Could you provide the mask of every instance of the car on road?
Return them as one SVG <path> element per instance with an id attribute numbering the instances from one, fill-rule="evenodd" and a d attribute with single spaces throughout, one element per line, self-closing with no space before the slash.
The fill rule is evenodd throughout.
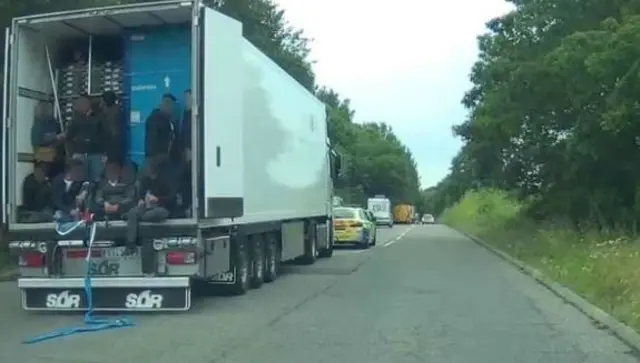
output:
<path id="1" fill-rule="evenodd" d="M 435 222 L 435 218 L 430 214 L 424 214 L 422 218 L 422 224 L 434 224 Z"/>
<path id="2" fill-rule="evenodd" d="M 333 209 L 334 231 L 334 239 L 336 244 L 355 244 L 366 250 L 376 242 L 375 223 L 370 220 L 366 212 L 363 208 L 347 207 L 339 207 Z"/>

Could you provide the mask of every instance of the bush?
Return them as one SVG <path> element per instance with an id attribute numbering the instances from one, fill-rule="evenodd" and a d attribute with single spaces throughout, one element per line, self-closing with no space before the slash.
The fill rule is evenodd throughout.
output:
<path id="1" fill-rule="evenodd" d="M 543 272 L 549 277 L 571 288 L 585 298 L 630 326 L 640 331 L 640 257 L 640 241 L 629 233 L 622 231 L 602 231 L 591 228 L 584 228 L 581 232 L 560 221 L 535 222 L 525 216 L 526 205 L 513 199 L 506 193 L 499 190 L 486 189 L 467 193 L 460 202 L 445 211 L 442 217 L 443 223 L 476 236 Z"/>

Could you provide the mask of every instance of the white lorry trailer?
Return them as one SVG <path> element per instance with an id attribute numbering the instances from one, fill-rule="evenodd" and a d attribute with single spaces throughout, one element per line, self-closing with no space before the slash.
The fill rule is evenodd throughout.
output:
<path id="1" fill-rule="evenodd" d="M 367 204 L 368 209 L 372 212 L 376 220 L 376 225 L 385 225 L 391 228 L 394 222 L 391 204 L 391 201 L 383 195 L 377 195 L 374 197 L 368 199 Z"/>
<path id="2" fill-rule="evenodd" d="M 83 290 L 88 237 L 83 229 L 62 237 L 56 233 L 54 223 L 23 223 L 16 212 L 22 201 L 22 181 L 32 171 L 33 149 L 29 140 L 35 106 L 39 100 L 52 100 L 61 105 L 67 95 L 58 94 L 55 55 L 70 42 L 82 40 L 88 44 L 88 93 L 100 93 L 92 83 L 92 63 L 106 42 L 119 49 L 129 66 L 119 94 L 127 103 L 125 116 L 131 136 L 145 119 L 164 93 L 181 94 L 188 88 L 192 91 L 193 107 L 189 121 L 192 129 L 191 208 L 188 217 L 171 219 L 160 223 L 141 223 L 139 248 L 133 255 L 122 252 L 126 221 L 95 222 L 97 233 L 91 255 L 93 309 L 99 311 L 139 310 L 188 310 L 191 305 L 191 287 L 195 280 L 212 286 L 224 284 L 239 294 L 276 279 L 281 262 L 296 260 L 311 264 L 319 257 L 331 257 L 333 249 L 332 226 L 333 178 L 338 174 L 341 161 L 328 142 L 325 105 L 243 37 L 243 25 L 196 0 L 136 4 L 27 16 L 14 19 L 6 34 L 3 123 L 6 131 L 3 135 L 3 222 L 7 223 L 11 254 L 19 264 L 19 280 L 24 310 L 85 310 L 89 307 Z M 154 274 L 142 274 L 140 257 L 152 255 Z M 158 63 L 170 58 L 175 63 L 159 69 Z M 170 35 L 176 28 L 187 33 L 186 37 Z M 182 53 L 187 55 L 177 61 L 173 54 Z M 127 153 L 135 159 L 135 150 Z M 60 117 L 65 110 L 57 108 Z"/>

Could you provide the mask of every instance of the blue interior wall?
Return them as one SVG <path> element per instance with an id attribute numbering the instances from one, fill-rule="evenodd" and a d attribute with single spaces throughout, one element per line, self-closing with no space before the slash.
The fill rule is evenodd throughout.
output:
<path id="1" fill-rule="evenodd" d="M 126 111 L 129 115 L 128 131 L 129 145 L 129 156 L 131 160 L 140 166 L 144 163 L 145 127 L 146 119 L 160 103 L 162 96 L 167 93 L 173 94 L 177 99 L 175 118 L 178 122 L 182 122 L 182 116 L 184 109 L 184 91 L 190 88 L 191 72 L 191 38 L 190 27 L 165 26 L 149 28 L 130 29 L 124 34 L 125 54 L 125 71 L 127 75 L 126 91 L 130 97 Z"/>

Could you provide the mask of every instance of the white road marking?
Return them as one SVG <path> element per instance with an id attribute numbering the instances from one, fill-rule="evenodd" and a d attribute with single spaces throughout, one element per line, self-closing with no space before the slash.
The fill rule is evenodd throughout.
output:
<path id="1" fill-rule="evenodd" d="M 407 235 L 415 226 L 411 226 L 403 232 L 401 234 L 379 246 L 371 246 L 374 247 L 388 247 L 399 241 Z M 344 253 L 345 255 L 350 254 L 355 254 L 362 253 L 368 251 L 368 249 L 361 249 L 353 250 L 350 249 L 346 250 L 335 250 L 342 254 Z"/>
<path id="2" fill-rule="evenodd" d="M 382 247 L 388 247 L 399 241 L 406 236 L 407 233 L 411 231 L 414 227 L 413 225 L 406 230 L 394 239 L 387 242 L 382 245 Z"/>
<path id="3" fill-rule="evenodd" d="M 383 243 L 383 247 L 387 247 L 393 244 L 399 240 L 397 239 L 389 241 L 384 244 Z"/>

